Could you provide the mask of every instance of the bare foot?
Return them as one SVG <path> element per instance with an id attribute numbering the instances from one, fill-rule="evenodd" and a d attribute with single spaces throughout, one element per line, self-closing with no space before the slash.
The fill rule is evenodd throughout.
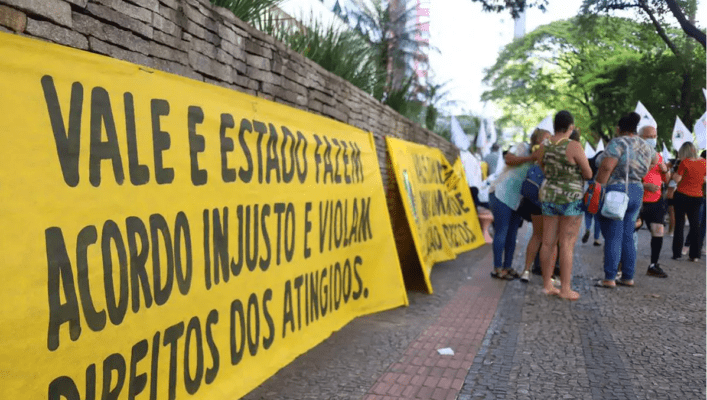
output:
<path id="1" fill-rule="evenodd" d="M 572 301 L 576 301 L 580 298 L 580 294 L 578 292 L 569 290 L 569 293 L 561 293 L 563 292 L 558 293 L 558 297 Z"/>
<path id="2" fill-rule="evenodd" d="M 555 286 L 551 286 L 551 288 L 543 288 L 543 290 L 542 290 L 544 294 L 550 296 L 554 295 L 558 295 L 560 294 L 560 290 L 559 289 L 554 287 Z"/>

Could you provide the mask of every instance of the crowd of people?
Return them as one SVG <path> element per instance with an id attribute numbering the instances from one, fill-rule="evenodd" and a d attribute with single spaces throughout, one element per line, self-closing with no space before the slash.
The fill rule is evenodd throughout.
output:
<path id="1" fill-rule="evenodd" d="M 497 163 L 503 168 L 496 172 L 488 190 L 488 207 L 493 216 L 493 258 L 492 277 L 506 280 L 521 279 L 527 282 L 539 259 L 544 294 L 577 301 L 581 295 L 571 289 L 573 252 L 584 218 L 586 228 L 581 242 L 587 244 L 594 224 L 594 246 L 604 246 L 603 269 L 605 276 L 594 285 L 600 287 L 633 286 L 636 267 L 637 231 L 644 226 L 651 232 L 650 261 L 646 272 L 648 276 L 664 278 L 669 277 L 659 262 L 665 230 L 666 213 L 670 212 L 670 228 L 668 233 L 672 235 L 672 260 L 679 260 L 686 256 L 692 261 L 700 261 L 705 234 L 705 177 L 707 173 L 704 150 L 700 157 L 693 142 L 685 142 L 680 148 L 675 159 L 665 159 L 656 151 L 657 129 L 647 124 L 637 130 L 641 117 L 635 112 L 628 113 L 618 121 L 615 136 L 602 151 L 588 158 L 580 142 L 572 114 L 564 110 L 554 115 L 553 132 L 540 128 L 535 129 L 528 143 L 517 143 L 504 154 L 501 163 L 488 161 L 495 169 Z M 524 219 L 532 224 L 532 235 L 527 245 L 524 269 L 520 273 L 512 266 L 518 230 Z M 536 200 L 520 190 L 533 166 L 539 166 L 544 177 Z M 587 210 L 585 190 L 599 188 L 601 195 L 598 210 Z M 684 235 L 685 217 L 689 222 L 689 233 Z M 478 200 L 478 190 L 474 190 L 474 198 Z M 620 209 L 618 217 L 611 212 Z"/>

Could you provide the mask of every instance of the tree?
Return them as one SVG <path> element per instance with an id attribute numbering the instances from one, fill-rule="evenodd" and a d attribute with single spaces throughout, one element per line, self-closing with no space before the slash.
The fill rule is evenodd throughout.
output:
<path id="1" fill-rule="evenodd" d="M 481 3 L 484 11 L 493 12 L 498 12 L 507 11 L 515 18 L 519 17 L 522 12 L 529 8 L 536 7 L 544 12 L 549 1 L 545 0 L 470 0 L 473 2 Z"/>
<path id="2" fill-rule="evenodd" d="M 450 106 L 456 104 L 456 101 L 448 99 L 449 95 L 449 91 L 445 87 L 449 82 L 439 84 L 433 82 L 433 79 L 430 79 L 424 93 L 425 109 L 425 115 L 424 124 L 427 129 L 434 131 L 438 120 L 439 112 L 441 107 Z"/>
<path id="3" fill-rule="evenodd" d="M 373 94 L 378 82 L 385 77 L 380 75 L 375 62 L 375 55 L 368 43 L 358 32 L 339 28 L 335 23 L 325 24 L 316 19 L 311 18 L 307 25 L 297 24 L 284 28 L 275 15 L 267 14 L 265 18 L 255 24 L 256 28 L 270 35 L 289 46 L 293 50 L 312 60 L 328 71 L 348 81 L 369 94 Z"/>
<path id="4" fill-rule="evenodd" d="M 696 27 L 685 15 L 684 9 L 689 6 L 694 8 L 695 0 L 585 0 L 583 6 L 584 12 L 590 12 L 599 13 L 611 10 L 623 10 L 633 8 L 638 8 L 650 18 L 658 30 L 662 29 L 662 23 L 655 17 L 669 11 L 677 20 L 685 34 L 699 42 L 704 48 L 706 44 L 705 33 Z M 517 18 L 527 8 L 536 7 L 544 12 L 548 4 L 548 0 L 470 0 L 474 2 L 481 3 L 484 11 L 495 12 L 509 11 L 513 18 Z"/>
<path id="5" fill-rule="evenodd" d="M 598 136 L 606 141 L 611 134 L 611 127 L 616 121 L 608 121 L 598 114 L 593 101 L 592 89 L 601 60 L 612 56 L 625 57 L 629 54 L 654 51 L 658 47 L 664 47 L 647 24 L 639 24 L 622 18 L 589 16 L 554 22 L 540 27 L 506 46 L 499 55 L 495 64 L 486 71 L 484 82 L 493 88 L 482 95 L 483 100 L 497 102 L 504 110 L 506 116 L 502 120 L 512 121 L 526 129 L 536 125 L 547 114 L 560 109 L 571 109 L 584 135 L 594 132 Z"/>
<path id="6" fill-rule="evenodd" d="M 571 110 L 584 138 L 594 144 L 600 138 L 607 142 L 613 135 L 616 123 L 621 115 L 634 109 L 639 100 L 646 106 L 659 123 L 659 136 L 668 138 L 676 115 L 701 115 L 705 102 L 700 90 L 705 84 L 705 51 L 696 45 L 679 60 L 655 34 L 651 25 L 614 17 L 581 16 L 565 21 L 559 21 L 540 27 L 505 47 L 492 67 L 487 70 L 485 81 L 492 89 L 483 94 L 482 99 L 496 102 L 505 112 L 501 122 L 509 121 L 528 130 L 549 113 L 562 109 Z M 682 86 L 684 70 L 694 76 L 693 84 L 686 92 Z M 691 110 L 682 110 L 681 100 L 684 93 L 691 100 Z M 666 34 L 681 36 L 680 31 L 670 29 Z"/>
<path id="7" fill-rule="evenodd" d="M 607 13 L 614 10 L 639 9 L 648 19 L 654 27 L 656 32 L 677 58 L 679 69 L 682 73 L 682 79 L 679 109 L 683 111 L 680 116 L 686 123 L 691 124 L 695 117 L 691 112 L 692 108 L 690 92 L 696 76 L 690 72 L 689 55 L 692 51 L 691 43 L 683 41 L 681 35 L 671 34 L 669 30 L 665 17 L 669 12 L 677 19 L 684 33 L 688 36 L 698 41 L 705 50 L 705 33 L 696 28 L 692 22 L 688 21 L 682 9 L 686 9 L 692 18 L 696 10 L 696 0 L 584 0 L 583 7 L 583 12 Z"/>
<path id="8" fill-rule="evenodd" d="M 688 9 L 693 16 L 696 9 L 695 0 L 584 0 L 583 7 L 583 12 L 603 13 L 615 10 L 638 9 L 647 17 L 655 27 L 656 31 L 671 48 L 675 51 L 676 49 L 672 47 L 670 38 L 665 32 L 666 23 L 664 19 L 665 14 L 669 11 L 678 21 L 684 33 L 698 42 L 705 48 L 707 46 L 706 42 L 705 33 L 696 27 L 693 22 L 689 21 L 685 15 L 684 9 Z"/>
<path id="9" fill-rule="evenodd" d="M 262 17 L 273 7 L 283 2 L 283 0 L 211 0 L 211 3 L 218 6 L 226 8 L 232 11 L 236 17 L 245 22 L 253 24 L 261 20 Z"/>
<path id="10" fill-rule="evenodd" d="M 667 51 L 660 53 L 632 54 L 627 57 L 609 57 L 601 62 L 594 77 L 595 81 L 590 83 L 594 106 L 598 114 L 610 117 L 615 125 L 622 111 L 632 110 L 639 100 L 643 103 L 656 120 L 658 128 L 659 142 L 666 143 L 669 149 L 672 138 L 672 130 L 676 115 L 683 114 L 680 103 L 683 92 L 681 85 L 682 77 L 680 73 L 676 73 L 675 66 L 679 62 L 674 54 Z M 693 69 L 689 72 L 695 76 L 695 85 L 690 87 L 689 95 L 693 109 L 689 110 L 691 115 L 699 115 L 705 111 L 705 100 L 701 90 L 705 84 L 705 51 L 701 48 L 694 48 L 689 65 Z M 692 122 L 688 122 L 687 126 L 692 127 Z"/>
<path id="11" fill-rule="evenodd" d="M 338 8 L 338 16 L 367 40 L 374 54 L 379 72 L 386 77 L 374 90 L 374 97 L 385 102 L 392 96 L 400 98 L 400 90 L 409 84 L 409 98 L 414 97 L 414 93 L 421 92 L 422 89 L 416 77 L 412 73 L 411 65 L 417 54 L 426 53 L 419 50 L 429 48 L 429 43 L 418 39 L 421 33 L 420 26 L 412 22 L 414 18 L 415 8 L 406 8 L 404 0 L 371 0 L 370 2 L 356 1 L 351 8 Z M 392 101 L 397 104 L 397 98 Z"/>

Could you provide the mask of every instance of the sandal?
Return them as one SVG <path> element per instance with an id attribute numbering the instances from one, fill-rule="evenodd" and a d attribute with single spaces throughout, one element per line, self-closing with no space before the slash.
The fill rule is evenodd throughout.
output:
<path id="1" fill-rule="evenodd" d="M 622 286 L 629 287 L 633 287 L 634 285 L 634 281 L 632 280 L 621 280 L 621 279 L 616 281 L 616 284 Z"/>
<path id="2" fill-rule="evenodd" d="M 505 270 L 505 274 L 504 278 L 508 280 L 512 280 L 520 278 L 520 276 L 517 271 L 511 268 L 512 269 Z"/>
<path id="3" fill-rule="evenodd" d="M 490 273 L 491 277 L 496 278 L 494 279 L 499 279 L 503 280 L 507 279 L 506 276 L 506 271 L 500 268 L 494 268 L 494 270 Z"/>
<path id="4" fill-rule="evenodd" d="M 560 290 L 554 287 L 553 286 L 552 290 L 548 290 L 544 288 L 542 289 L 542 293 L 546 295 L 547 296 L 557 296 L 560 294 Z"/>
<path id="5" fill-rule="evenodd" d="M 600 280 L 596 282 L 594 286 L 596 287 L 613 289 L 616 285 L 616 281 L 614 284 L 605 283 L 607 282 L 611 282 L 612 281 L 608 281 Z"/>

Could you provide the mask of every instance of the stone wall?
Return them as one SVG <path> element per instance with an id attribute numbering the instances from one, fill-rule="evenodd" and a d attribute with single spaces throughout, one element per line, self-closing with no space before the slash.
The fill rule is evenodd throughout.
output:
<path id="1" fill-rule="evenodd" d="M 213 6 L 206 0 L 0 0 L 0 31 L 32 37 L 108 56 L 258 96 L 350 124 L 374 134 L 384 185 L 387 185 L 387 164 L 384 137 L 389 135 L 441 149 L 450 161 L 455 160 L 459 152 L 446 140 L 406 119 L 348 82 L 326 71 L 313 62 L 238 19 L 227 9 Z"/>

